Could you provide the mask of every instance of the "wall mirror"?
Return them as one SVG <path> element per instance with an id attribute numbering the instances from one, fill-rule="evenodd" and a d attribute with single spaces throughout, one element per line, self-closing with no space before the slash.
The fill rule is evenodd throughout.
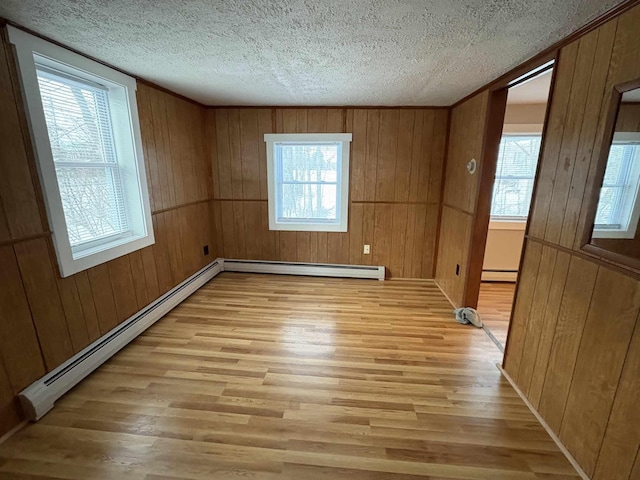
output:
<path id="1" fill-rule="evenodd" d="M 598 191 L 592 197 L 586 242 L 582 249 L 609 259 L 616 263 L 636 269 L 640 269 L 640 86 L 640 80 L 632 83 L 616 87 L 614 91 L 612 105 L 608 121 L 609 136 L 599 160 L 597 179 L 600 179 Z"/>

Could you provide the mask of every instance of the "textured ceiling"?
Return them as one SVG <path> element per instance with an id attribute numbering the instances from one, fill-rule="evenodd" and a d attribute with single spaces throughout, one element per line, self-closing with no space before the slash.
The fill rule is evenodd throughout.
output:
<path id="1" fill-rule="evenodd" d="M 450 105 L 600 15 L 622 0 L 231 0 L 227 1 L 181 0 L 1 0 L 0 16 L 108 63 L 208 105 Z"/>

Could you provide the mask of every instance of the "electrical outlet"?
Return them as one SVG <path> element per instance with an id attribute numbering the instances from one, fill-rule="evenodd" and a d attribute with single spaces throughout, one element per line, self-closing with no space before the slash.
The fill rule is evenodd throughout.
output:
<path id="1" fill-rule="evenodd" d="M 209 255 L 209 246 L 207 245 L 206 244 L 203 248 L 204 256 Z"/>
<path id="2" fill-rule="evenodd" d="M 366 254 L 370 254 L 370 245 L 364 245 L 363 253 Z"/>

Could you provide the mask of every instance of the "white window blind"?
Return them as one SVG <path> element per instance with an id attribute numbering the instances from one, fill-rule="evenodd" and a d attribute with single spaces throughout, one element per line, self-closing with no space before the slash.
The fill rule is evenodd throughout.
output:
<path id="1" fill-rule="evenodd" d="M 124 192 L 113 138 L 112 123 L 106 89 L 102 86 L 85 81 L 37 64 L 37 76 L 45 117 L 70 244 L 75 251 L 83 246 L 93 246 L 100 241 L 110 239 L 114 236 L 127 234 L 129 228 L 125 205 Z"/>
<path id="2" fill-rule="evenodd" d="M 601 190 L 595 222 L 595 230 L 628 231 L 632 227 L 635 234 L 635 225 L 631 225 L 638 200 L 638 185 L 640 181 L 640 143 L 615 143 L 611 146 Z"/>
<path id="3" fill-rule="evenodd" d="M 500 219 L 522 219 L 528 216 L 540 147 L 541 139 L 540 135 L 506 135 L 501 138 L 491 206 L 491 216 Z"/>
<path id="4" fill-rule="evenodd" d="M 277 218 L 279 222 L 338 223 L 338 213 L 340 209 L 340 198 L 338 186 L 341 167 L 341 143 L 289 144 L 279 143 L 275 144 L 277 188 Z"/>

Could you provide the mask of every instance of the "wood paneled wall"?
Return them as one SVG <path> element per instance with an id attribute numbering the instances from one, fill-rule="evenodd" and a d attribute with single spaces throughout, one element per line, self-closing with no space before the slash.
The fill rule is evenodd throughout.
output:
<path id="1" fill-rule="evenodd" d="M 640 415 L 637 403 L 640 392 L 640 281 L 637 277 L 580 251 L 580 239 L 585 220 L 588 197 L 594 182 L 595 166 L 605 138 L 605 124 L 614 85 L 640 77 L 640 37 L 636 34 L 640 19 L 640 7 L 636 7 L 562 49 L 559 58 L 548 126 L 532 213 L 504 367 L 593 480 L 628 480 L 640 478 Z"/>
<path id="2" fill-rule="evenodd" d="M 455 306 L 461 306 L 464 302 L 464 293 L 469 267 L 469 256 L 477 203 L 477 197 L 481 174 L 484 136 L 486 128 L 487 112 L 489 105 L 489 94 L 487 91 L 473 97 L 452 110 L 447 163 L 444 184 L 443 206 L 435 280 Z M 467 169 L 467 163 L 474 158 L 478 164 L 476 173 L 472 176 Z"/>
<path id="3" fill-rule="evenodd" d="M 3 40 L 0 46 L 0 392 L 0 436 L 20 421 L 20 413 L 14 398 L 15 394 L 199 269 L 217 256 L 213 224 L 211 171 L 206 149 L 204 122 L 205 109 L 143 84 L 138 85 L 138 99 L 156 241 L 154 245 L 64 279 L 59 275 L 49 233 L 11 49 Z M 211 247 L 209 256 L 202 255 L 205 243 Z"/>
<path id="4" fill-rule="evenodd" d="M 299 108 L 283 109 L 261 108 L 239 108 L 235 109 L 212 109 L 208 112 L 207 123 L 214 183 L 214 217 L 222 256 L 229 258 L 384 265 L 394 277 L 433 278 L 448 115 L 447 109 L 381 109 Z M 345 233 L 270 231 L 268 227 L 265 133 L 320 133 L 325 132 L 353 132 L 350 165 L 349 231 Z M 363 255 L 363 244 L 371 244 L 371 255 Z"/>

